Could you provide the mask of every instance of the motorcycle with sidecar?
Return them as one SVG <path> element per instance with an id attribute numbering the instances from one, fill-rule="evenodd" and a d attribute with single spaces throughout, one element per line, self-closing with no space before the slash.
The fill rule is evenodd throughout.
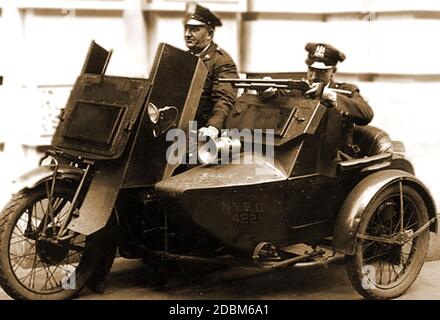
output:
<path id="1" fill-rule="evenodd" d="M 188 124 L 194 118 L 207 72 L 203 62 L 196 57 L 166 44 L 160 44 L 148 79 L 111 76 L 104 74 L 112 53 L 92 42 L 85 63 L 63 111 L 50 148 L 38 167 L 16 179 L 13 196 L 0 215 L 0 285 L 11 297 L 19 299 L 66 299 L 74 297 L 85 287 L 99 291 L 111 268 L 117 250 L 125 258 L 138 259 L 155 266 L 181 260 L 243 266 L 267 270 L 324 264 L 335 258 L 345 257 L 348 275 L 355 289 L 366 298 L 389 299 L 403 294 L 415 280 L 423 264 L 428 248 L 430 232 L 437 232 L 436 208 L 429 190 L 415 177 L 412 165 L 404 156 L 402 145 L 391 140 L 385 132 L 373 127 L 352 127 L 336 109 L 327 109 L 317 97 L 297 97 L 281 96 L 265 100 L 249 88 L 285 86 L 304 87 L 304 81 L 270 82 L 266 80 L 229 80 L 233 85 L 247 90 L 239 98 L 226 123 L 227 128 L 255 132 L 262 129 L 274 135 L 249 142 L 241 136 L 239 143 L 250 143 L 251 149 L 242 148 L 235 154 L 237 162 L 207 163 L 182 170 L 178 163 L 167 161 L 166 152 L 173 143 L 166 135 L 172 129 L 179 129 L 190 135 Z M 254 152 L 258 144 L 262 145 L 261 152 Z M 304 245 L 312 250 L 302 250 Z"/>

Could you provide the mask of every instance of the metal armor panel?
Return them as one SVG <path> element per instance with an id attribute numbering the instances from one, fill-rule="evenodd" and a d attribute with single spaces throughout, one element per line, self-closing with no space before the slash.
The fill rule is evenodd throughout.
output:
<path id="1" fill-rule="evenodd" d="M 100 46 L 94 41 L 92 41 L 86 58 L 84 63 L 83 68 L 81 73 L 83 74 L 87 73 L 90 74 L 103 75 L 105 72 L 109 62 L 112 52 L 111 50 L 109 51 Z"/>
<path id="2" fill-rule="evenodd" d="M 156 72 L 152 74 L 153 80 L 148 103 L 152 103 L 159 108 L 167 106 L 174 106 L 179 112 L 172 127 L 184 130 L 188 137 L 188 122 L 194 119 L 207 73 L 207 69 L 201 60 L 194 56 L 167 45 L 159 48 L 157 56 L 162 58 L 157 64 Z M 154 126 L 147 116 L 142 116 L 138 139 L 136 139 L 123 187 L 134 187 L 151 185 L 171 175 L 178 164 L 174 165 L 168 163 L 166 157 L 166 151 L 173 141 L 166 141 L 166 131 L 155 137 L 153 133 Z"/>
<path id="3" fill-rule="evenodd" d="M 119 77 L 83 74 L 77 80 L 64 111 L 60 117 L 60 122 L 53 138 L 52 145 L 68 153 L 95 160 L 104 159 L 113 159 L 121 157 L 135 123 L 141 111 L 148 93 L 150 82 L 144 79 L 134 79 Z"/>
<path id="4" fill-rule="evenodd" d="M 159 106 L 174 105 L 179 111 L 177 122 L 179 126 L 183 126 L 182 122 L 194 116 L 206 74 L 206 68 L 200 64 L 198 58 L 176 48 L 162 43 L 159 48 L 151 74 L 151 87 L 147 101 L 144 100 L 141 111 L 125 151 L 120 158 L 110 161 L 100 161 L 95 164 L 96 169 L 86 196 L 79 211 L 80 215 L 69 224 L 69 229 L 85 235 L 90 235 L 105 226 L 111 214 L 120 189 L 124 185 L 137 183 L 149 185 L 154 183 L 161 179 L 167 167 L 165 155 L 166 147 L 165 134 L 159 135 L 156 139 L 153 135 L 153 125 L 146 115 L 146 107 L 150 101 Z M 193 86 L 195 81 L 199 85 Z"/>

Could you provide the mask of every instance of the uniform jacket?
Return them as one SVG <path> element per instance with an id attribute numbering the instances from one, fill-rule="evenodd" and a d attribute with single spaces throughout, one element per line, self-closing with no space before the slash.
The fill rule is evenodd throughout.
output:
<path id="1" fill-rule="evenodd" d="M 336 83 L 332 81 L 329 87 L 332 88 L 350 91 L 352 93 L 351 97 L 346 96 L 342 94 L 337 93 L 337 101 L 336 108 L 342 112 L 350 121 L 357 125 L 367 125 L 372 119 L 374 114 L 372 109 L 366 101 L 362 97 L 357 86 L 353 84 L 343 83 Z"/>
<path id="2" fill-rule="evenodd" d="M 359 89 L 356 85 L 352 84 L 344 83 L 338 83 L 331 81 L 328 87 L 332 88 L 344 90 L 349 91 L 353 94 L 349 97 L 343 94 L 337 93 L 336 108 L 351 122 L 357 125 L 367 125 L 372 119 L 374 114 L 372 109 L 360 94 Z M 301 91 L 296 89 L 289 91 L 281 90 L 280 95 L 301 96 L 305 94 Z M 323 101 L 323 104 L 327 106 L 327 102 Z"/>
<path id="3" fill-rule="evenodd" d="M 196 119 L 199 127 L 211 125 L 219 129 L 223 128 L 224 122 L 230 111 L 234 105 L 236 98 L 236 91 L 231 84 L 223 83 L 216 83 L 215 81 L 220 78 L 238 78 L 236 66 L 229 54 L 212 42 L 209 46 L 200 56 L 208 70 L 207 76 L 196 115 Z"/>

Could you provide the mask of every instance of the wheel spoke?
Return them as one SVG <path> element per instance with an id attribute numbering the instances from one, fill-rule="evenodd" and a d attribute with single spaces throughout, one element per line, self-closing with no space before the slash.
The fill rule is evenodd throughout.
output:
<path id="1" fill-rule="evenodd" d="M 67 215 L 68 211 L 69 210 L 62 211 L 66 206 L 66 204 L 70 202 L 69 200 L 65 199 L 61 199 L 61 202 L 55 211 L 55 214 L 57 218 L 57 220 L 56 224 L 59 225 Z M 62 214 L 59 214 L 60 213 Z"/>
<path id="2" fill-rule="evenodd" d="M 24 283 L 29 276 L 29 287 L 33 286 L 32 285 L 32 281 L 33 277 L 35 282 L 35 274 L 42 270 L 37 271 L 36 268 L 37 262 L 36 264 L 37 258 L 37 254 L 35 251 L 34 258 L 32 267 L 29 272 L 24 276 L 18 279 L 23 283 Z"/>
<path id="3" fill-rule="evenodd" d="M 22 254 L 18 255 L 19 254 L 10 253 L 10 256 L 17 258 L 16 259 L 28 257 L 33 255 L 33 253 Z"/>
<path id="4" fill-rule="evenodd" d="M 15 242 L 11 242 L 10 245 L 11 247 L 16 245 L 20 243 L 26 242 L 27 243 L 31 243 L 29 239 L 25 238 L 22 238 L 24 239 L 13 241 Z"/>
<path id="5" fill-rule="evenodd" d="M 410 223 L 413 221 L 414 221 L 414 212 L 415 212 L 413 208 L 411 211 L 411 215 L 409 216 L 407 224 L 406 223 L 405 229 L 408 229 L 409 228 L 408 225 Z M 416 224 L 417 226 L 418 222 L 416 219 L 416 221 L 412 223 L 412 225 Z"/>
<path id="6" fill-rule="evenodd" d="M 55 278 L 54 274 L 58 268 L 58 266 L 55 266 L 55 270 L 53 271 L 51 271 L 51 267 L 53 267 L 52 265 L 48 265 L 48 269 L 47 267 L 48 272 L 47 274 L 49 275 L 48 280 L 49 284 L 51 285 L 50 290 L 58 286 L 58 284 Z M 51 279 L 53 279 L 54 283 L 52 283 Z M 47 286 L 46 287 L 47 289 Z"/>
<path id="7" fill-rule="evenodd" d="M 66 205 L 69 201 L 67 199 L 61 198 L 57 198 L 55 201 L 53 208 L 54 216 L 54 223 L 58 226 L 64 217 L 67 211 L 63 212 L 62 210 L 64 209 Z"/>
<path id="8" fill-rule="evenodd" d="M 364 250 L 364 251 L 370 247 L 377 242 L 369 240 L 366 240 L 366 241 L 365 240 L 363 244 L 362 246 Z M 369 241 L 369 242 L 368 244 L 364 243 L 367 241 Z"/>
<path id="9" fill-rule="evenodd" d="M 383 267 L 383 261 L 381 260 L 378 261 L 379 265 L 379 272 L 380 276 L 379 279 L 379 283 L 382 283 Z"/>
<path id="10" fill-rule="evenodd" d="M 33 248 L 32 246 L 28 248 L 24 253 L 15 263 L 16 264 L 11 265 L 11 266 L 15 273 L 16 270 L 15 267 L 16 265 L 18 268 L 18 264 L 22 262 L 27 256 L 28 252 Z"/>
<path id="11" fill-rule="evenodd" d="M 392 267 L 393 271 L 393 275 L 394 273 L 396 275 L 394 279 L 395 280 L 399 277 L 399 273 L 396 271 L 395 266 L 393 263 Z"/>
<path id="12" fill-rule="evenodd" d="M 377 214 L 375 215 L 378 220 L 378 223 L 381 229 L 385 227 L 383 227 L 384 225 L 384 224 L 382 220 L 382 216 L 381 218 L 380 214 Z"/>
<path id="13" fill-rule="evenodd" d="M 14 230 L 12 234 L 11 239 L 14 234 L 16 238 L 19 238 L 23 240 L 21 241 L 26 241 L 29 245 L 33 245 L 33 241 L 32 243 L 31 240 L 27 237 L 17 228 L 14 228 Z M 17 234 L 16 232 L 16 229 L 21 233 L 22 234 Z M 11 247 L 11 242 L 10 245 Z"/>
<path id="14" fill-rule="evenodd" d="M 400 216 L 396 214 L 397 220 L 392 233 L 394 236 L 394 234 L 398 234 L 399 233 L 400 223 Z"/>
<path id="15" fill-rule="evenodd" d="M 389 228 L 387 234 L 388 235 L 392 235 L 393 233 L 393 216 L 391 216 L 389 220 Z"/>
<path id="16" fill-rule="evenodd" d="M 16 236 L 24 238 L 27 238 L 21 229 L 17 226 L 15 226 L 13 234 L 14 233 L 16 234 Z M 18 234 L 14 232 L 16 231 L 18 231 Z"/>
<path id="17" fill-rule="evenodd" d="M 31 269 L 29 273 L 28 273 L 24 276 L 20 278 L 19 279 L 20 282 L 24 284 L 28 278 L 29 281 L 29 283 L 28 287 L 30 288 L 34 288 L 35 278 L 35 274 L 42 270 L 38 270 Z"/>
<path id="18" fill-rule="evenodd" d="M 371 219 L 370 224 L 372 224 L 372 225 L 377 227 L 377 229 L 381 230 L 383 229 L 383 225 L 373 220 L 372 221 Z"/>
<path id="19" fill-rule="evenodd" d="M 37 267 L 38 261 L 37 256 L 37 252 L 35 252 L 33 264 L 32 268 L 33 270 L 33 275 L 32 279 L 33 279 L 32 283 L 30 285 L 31 288 L 34 288 L 35 286 L 35 278 L 37 271 Z"/>
<path id="20" fill-rule="evenodd" d="M 387 253 L 388 252 L 383 252 L 376 255 L 372 256 L 371 256 L 367 258 L 362 259 L 364 260 L 364 262 L 368 262 L 372 260 L 376 260 L 377 258 L 385 256 Z M 380 261 L 382 260 L 377 260 Z"/>
<path id="21" fill-rule="evenodd" d="M 377 236 L 366 234 L 360 234 L 359 233 L 358 238 L 364 240 L 368 240 L 380 243 L 393 244 L 399 244 L 399 241 L 390 236 L 386 235 L 386 237 L 382 236 Z"/>
<path id="22" fill-rule="evenodd" d="M 48 212 L 44 209 L 42 201 L 37 202 L 40 204 L 42 216 L 42 220 L 41 223 L 43 224 L 41 229 L 39 228 L 40 226 L 37 227 L 37 231 L 45 233 L 46 231 L 48 221 L 47 223 L 47 221 L 49 217 Z"/>
<path id="23" fill-rule="evenodd" d="M 418 226 L 418 222 L 414 222 L 414 223 L 410 225 L 405 227 L 406 232 L 407 231 L 411 230 L 415 227 Z"/>

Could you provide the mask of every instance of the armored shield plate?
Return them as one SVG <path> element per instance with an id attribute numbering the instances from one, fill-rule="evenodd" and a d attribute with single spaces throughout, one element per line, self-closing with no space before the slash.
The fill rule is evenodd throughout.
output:
<path id="1" fill-rule="evenodd" d="M 78 78 L 63 114 L 60 118 L 60 123 L 53 138 L 52 145 L 69 153 L 91 159 L 113 159 L 121 156 L 131 132 L 145 102 L 150 84 L 149 80 L 89 74 L 85 73 Z"/>
<path id="2" fill-rule="evenodd" d="M 105 72 L 109 62 L 112 52 L 113 51 L 108 51 L 93 41 L 92 41 L 86 58 L 83 67 L 81 74 L 86 74 L 84 73 L 92 74 L 103 75 Z"/>
<path id="3" fill-rule="evenodd" d="M 177 115 L 171 127 L 168 121 L 163 128 L 177 128 L 183 130 L 188 136 L 189 122 L 194 119 L 207 74 L 207 70 L 202 60 L 188 53 L 168 45 L 161 45 L 157 52 L 155 66 L 151 74 L 152 84 L 148 101 L 159 108 L 171 106 L 177 110 Z M 178 164 L 168 163 L 166 153 L 173 141 L 167 141 L 167 131 L 160 130 L 158 135 L 153 135 L 153 130 L 157 130 L 156 126 L 151 123 L 147 116 L 143 116 L 130 160 L 123 187 L 140 187 L 153 184 L 167 177 L 171 176 Z M 167 120 L 168 114 L 164 114 L 163 118 L 160 122 Z"/>
<path id="4" fill-rule="evenodd" d="M 193 119 L 197 108 L 207 71 L 201 60 L 181 50 L 165 44 L 161 44 L 158 50 L 151 74 L 151 87 L 149 91 L 148 98 L 141 101 L 141 95 L 137 96 L 141 109 L 133 133 L 128 141 L 128 146 L 120 158 L 110 161 L 100 161 L 95 164 L 95 172 L 85 198 L 80 208 L 80 215 L 70 223 L 69 229 L 85 235 L 92 234 L 105 226 L 110 216 L 121 187 L 141 186 L 154 184 L 170 171 L 165 156 L 167 145 L 165 132 L 157 136 L 153 135 L 154 126 L 146 114 L 146 107 L 150 102 L 161 108 L 165 106 L 173 106 L 178 111 L 174 127 L 186 128 L 188 120 Z M 115 112 L 116 108 L 106 108 L 103 114 L 114 122 L 123 122 L 119 118 L 125 119 L 123 113 L 127 114 L 129 108 L 119 113 Z M 93 138 L 104 146 L 112 129 L 106 128 L 104 133 L 93 135 Z M 127 79 L 132 81 L 125 81 L 128 89 L 139 80 Z M 102 92 L 110 96 L 120 93 L 116 89 L 112 92 L 103 90 Z M 116 127 L 123 128 L 133 127 L 130 121 Z M 93 102 L 104 101 L 107 96 L 102 95 Z M 81 141 L 87 141 L 82 131 Z M 131 120 L 136 119 L 133 110 Z M 104 77 L 103 79 L 113 80 L 113 78 Z M 76 129 L 74 122 L 70 127 Z M 91 98 L 96 96 L 92 95 L 87 97 Z M 96 92 L 101 92 L 98 87 Z M 63 136 L 63 141 L 68 140 Z M 95 128 L 87 130 L 95 131 Z M 70 135 L 74 134 L 69 130 Z M 132 97 L 136 94 L 135 90 Z"/>

